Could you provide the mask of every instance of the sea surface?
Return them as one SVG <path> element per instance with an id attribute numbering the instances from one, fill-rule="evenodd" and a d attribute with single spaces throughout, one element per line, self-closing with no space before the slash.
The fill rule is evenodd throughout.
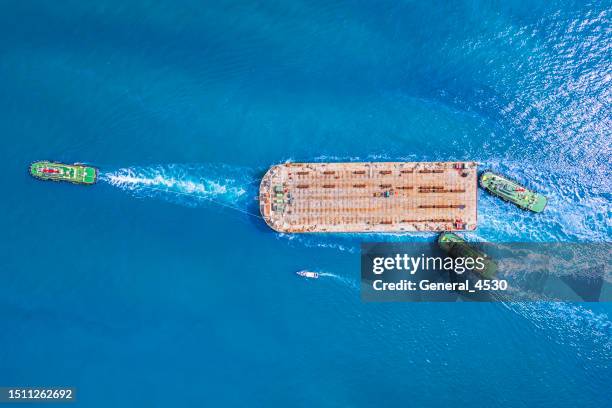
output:
<path id="1" fill-rule="evenodd" d="M 285 235 L 274 233 L 256 216 L 258 180 L 270 165 L 287 161 L 476 160 L 485 168 L 504 173 L 548 195 L 551 203 L 542 215 L 529 214 L 479 192 L 479 228 L 467 238 L 497 242 L 610 242 L 612 235 L 611 177 L 612 91 L 612 3 L 608 1 L 318 1 L 178 1 L 29 1 L 0 1 L 0 153 L 2 166 L 0 212 L 0 386 L 77 386 L 78 407 L 121 407 L 605 407 L 612 401 L 612 305 L 581 303 L 361 303 L 359 276 L 359 244 L 368 241 L 429 241 L 435 235 Z M 41 159 L 92 163 L 100 168 L 100 183 L 90 187 L 36 181 L 27 175 L 28 163 Z M 323 276 L 315 282 L 295 277 L 300 269 L 318 270 Z"/>

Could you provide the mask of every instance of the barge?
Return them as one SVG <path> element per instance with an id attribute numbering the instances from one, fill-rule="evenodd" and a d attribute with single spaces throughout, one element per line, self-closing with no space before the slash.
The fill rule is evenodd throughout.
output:
<path id="1" fill-rule="evenodd" d="M 259 201 L 261 215 L 268 225 L 277 232 L 292 233 L 321 232 L 378 232 L 395 233 L 421 231 L 443 231 L 474 230 L 477 225 L 477 162 L 354 162 L 350 163 L 288 163 L 272 166 L 264 176 L 260 184 Z"/>

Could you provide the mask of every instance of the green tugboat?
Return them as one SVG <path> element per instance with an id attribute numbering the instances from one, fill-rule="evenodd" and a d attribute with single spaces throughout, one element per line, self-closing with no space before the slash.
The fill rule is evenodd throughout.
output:
<path id="1" fill-rule="evenodd" d="M 39 161 L 31 164 L 29 170 L 31 175 L 36 178 L 43 180 L 60 181 L 70 182 L 76 184 L 84 184 L 89 185 L 97 183 L 98 170 L 94 167 L 76 163 L 71 165 L 47 161 Z"/>
<path id="2" fill-rule="evenodd" d="M 547 198 L 541 194 L 529 190 L 517 183 L 502 176 L 489 172 L 484 172 L 480 178 L 480 183 L 481 187 L 492 194 L 512 203 L 523 209 L 532 211 L 538 213 L 543 211 L 547 203 Z"/>
<path id="3" fill-rule="evenodd" d="M 484 258 L 485 269 L 479 273 L 485 278 L 491 278 L 496 274 L 497 268 L 496 264 L 491 260 L 489 256 L 481 251 L 471 246 L 463 239 L 454 233 L 444 232 L 439 237 L 437 242 L 441 249 L 443 250 L 453 257 L 462 257 L 475 259 L 479 257 Z"/>

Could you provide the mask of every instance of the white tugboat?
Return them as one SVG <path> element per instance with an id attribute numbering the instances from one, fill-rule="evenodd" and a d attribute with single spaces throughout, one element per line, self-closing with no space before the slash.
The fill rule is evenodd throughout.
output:
<path id="1" fill-rule="evenodd" d="M 316 279 L 320 276 L 319 275 L 317 272 L 308 271 L 306 270 L 302 270 L 295 273 L 299 276 L 307 278 Z"/>

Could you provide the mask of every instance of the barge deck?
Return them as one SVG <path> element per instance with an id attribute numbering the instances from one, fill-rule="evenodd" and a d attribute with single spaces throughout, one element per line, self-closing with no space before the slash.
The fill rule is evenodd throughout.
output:
<path id="1" fill-rule="evenodd" d="M 268 225 L 276 231 L 290 233 L 317 232 L 390 232 L 475 230 L 477 223 L 477 164 L 473 162 L 356 162 L 352 163 L 289 163 L 272 166 L 261 180 L 259 197 L 261 214 Z"/>

